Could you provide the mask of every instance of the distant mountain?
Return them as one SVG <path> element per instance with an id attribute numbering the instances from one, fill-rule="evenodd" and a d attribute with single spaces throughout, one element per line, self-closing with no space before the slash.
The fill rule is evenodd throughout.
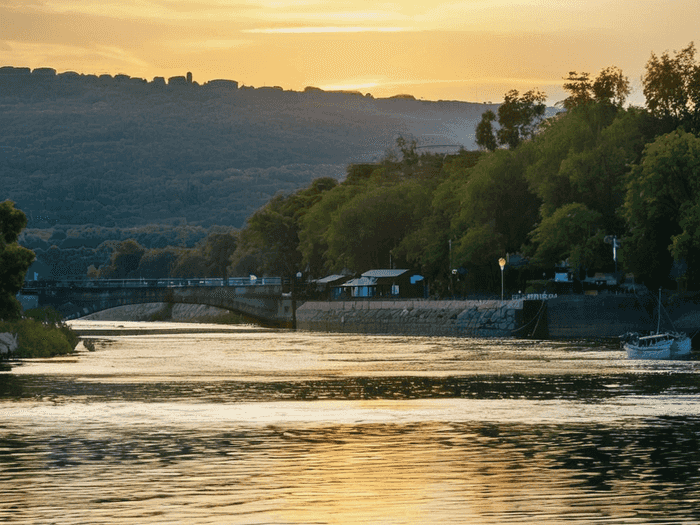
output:
<path id="1" fill-rule="evenodd" d="M 416 139 L 419 145 L 450 145 L 474 149 L 474 128 L 482 113 L 497 106 L 453 101 L 421 101 L 409 96 L 380 99 L 349 92 L 327 92 L 311 87 L 300 93 L 279 88 L 247 88 L 234 81 L 218 80 L 199 85 L 188 76 L 147 81 L 126 76 L 58 74 L 51 68 L 36 69 L 5 67 L 0 68 L 0 169 L 1 199 L 11 198 L 30 217 L 29 228 L 46 228 L 56 224 L 131 227 L 153 224 L 184 223 L 207 227 L 214 224 L 241 227 L 247 217 L 278 191 L 294 191 L 320 176 L 343 177 L 348 163 L 371 162 L 383 156 L 399 136 Z"/>

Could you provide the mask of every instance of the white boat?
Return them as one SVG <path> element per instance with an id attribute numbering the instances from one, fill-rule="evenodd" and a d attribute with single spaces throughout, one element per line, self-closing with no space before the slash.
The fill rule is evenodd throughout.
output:
<path id="1" fill-rule="evenodd" d="M 677 332 L 660 332 L 661 306 L 661 290 L 659 290 L 659 309 L 656 333 L 649 335 L 641 335 L 637 333 L 629 333 L 621 336 L 628 359 L 675 359 L 688 357 L 692 351 L 691 338 L 685 334 Z"/>
<path id="2" fill-rule="evenodd" d="M 691 351 L 691 339 L 685 334 L 674 332 L 667 332 L 643 336 L 638 334 L 629 334 L 623 344 L 629 359 L 674 359 L 688 357 Z"/>

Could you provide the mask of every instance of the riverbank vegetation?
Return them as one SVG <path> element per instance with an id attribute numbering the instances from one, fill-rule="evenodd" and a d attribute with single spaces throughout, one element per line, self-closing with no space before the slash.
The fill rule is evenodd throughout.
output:
<path id="1" fill-rule="evenodd" d="M 700 87 L 700 69 L 692 43 L 680 52 L 650 57 L 643 80 L 646 107 L 624 107 L 630 82 L 617 67 L 606 68 L 594 79 L 587 73 L 570 72 L 563 84 L 569 95 L 562 103 L 564 111 L 545 119 L 539 93 L 510 91 L 497 115 L 487 112 L 476 129 L 482 150 L 452 154 L 420 153 L 415 141 L 399 139 L 396 153 L 377 163 L 350 165 L 344 182 L 318 178 L 310 187 L 285 196 L 278 196 L 251 216 L 241 234 L 233 262 L 254 261 L 258 270 L 277 275 L 293 275 L 299 270 L 316 277 L 336 272 L 358 273 L 373 268 L 408 267 L 421 271 L 438 295 L 449 294 L 455 279 L 465 281 L 458 286 L 471 291 L 495 291 L 499 283 L 498 258 L 511 254 L 511 259 L 530 263 L 508 268 L 510 282 L 521 284 L 564 262 L 582 277 L 597 271 L 624 270 L 650 285 L 700 287 Z M 621 241 L 615 262 L 611 242 Z"/>
<path id="2" fill-rule="evenodd" d="M 78 335 L 62 321 L 60 314 L 54 310 L 42 308 L 31 310 L 25 313 L 25 317 L 14 321 L 0 321 L 0 332 L 9 332 L 17 335 L 18 347 L 12 354 L 12 358 L 28 358 L 51 357 L 73 353 L 79 341 Z"/>
<path id="3" fill-rule="evenodd" d="M 12 201 L 0 202 L 0 333 L 9 333 L 17 337 L 17 348 L 12 351 L 12 357 L 46 357 L 73 352 L 79 338 L 71 329 L 62 322 L 61 314 L 52 309 L 37 309 L 22 313 L 21 306 L 16 296 L 23 284 L 26 273 L 34 259 L 34 252 L 19 245 L 17 241 L 20 233 L 27 223 L 26 215 L 20 210 L 16 209 Z"/>

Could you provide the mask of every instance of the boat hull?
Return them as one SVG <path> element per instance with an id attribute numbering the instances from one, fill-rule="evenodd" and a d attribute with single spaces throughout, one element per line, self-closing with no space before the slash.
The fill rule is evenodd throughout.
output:
<path id="1" fill-rule="evenodd" d="M 682 334 L 664 334 L 655 336 L 639 337 L 632 341 L 628 341 L 624 345 L 627 355 L 629 359 L 673 359 L 689 357 L 691 353 L 692 347 L 690 338 Z"/>
<path id="2" fill-rule="evenodd" d="M 672 357 L 682 357 L 689 356 L 691 352 L 692 348 L 691 339 L 686 336 L 675 339 L 671 347 L 671 353 Z"/>
<path id="3" fill-rule="evenodd" d="M 624 346 L 627 352 L 627 357 L 630 359 L 657 359 L 661 360 L 666 359 L 672 359 L 672 354 L 671 349 L 673 342 L 671 341 L 667 341 L 662 344 L 651 346 L 641 347 L 631 343 L 626 343 Z"/>

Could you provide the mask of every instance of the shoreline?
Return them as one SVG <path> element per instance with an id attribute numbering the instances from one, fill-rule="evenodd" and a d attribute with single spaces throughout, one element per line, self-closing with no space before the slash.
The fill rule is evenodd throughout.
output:
<path id="1" fill-rule="evenodd" d="M 624 333 L 649 330 L 654 322 L 653 304 L 641 297 L 634 295 L 601 294 L 596 296 L 582 295 L 569 295 L 539 299 L 495 300 L 388 300 L 308 301 L 300 303 L 296 311 L 296 329 L 321 332 L 471 337 L 508 337 L 546 339 L 616 339 Z M 244 324 L 216 323 L 215 319 L 230 313 L 226 310 L 202 305 L 152 303 L 117 307 L 80 318 L 84 320 L 124 322 L 160 321 L 164 323 L 182 322 L 215 325 L 210 327 L 187 328 L 187 333 L 201 333 L 225 330 L 240 330 Z M 700 331 L 700 305 L 693 294 L 675 300 L 668 317 L 676 330 L 685 332 L 692 337 Z M 128 335 L 126 331 L 105 328 L 106 332 L 91 331 L 89 335 Z M 174 328 L 159 327 L 147 331 L 152 334 L 173 333 Z M 153 316 L 168 311 L 169 316 Z"/>

